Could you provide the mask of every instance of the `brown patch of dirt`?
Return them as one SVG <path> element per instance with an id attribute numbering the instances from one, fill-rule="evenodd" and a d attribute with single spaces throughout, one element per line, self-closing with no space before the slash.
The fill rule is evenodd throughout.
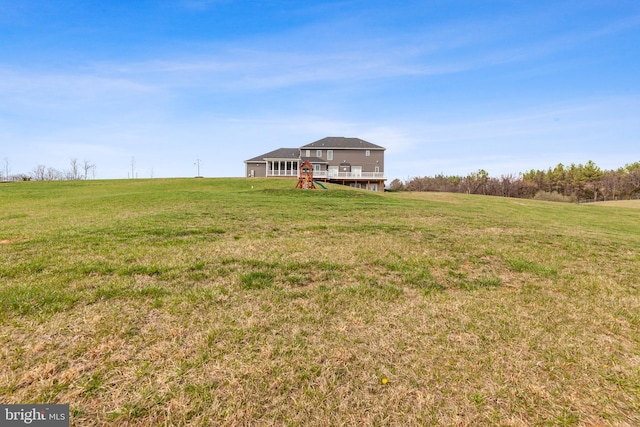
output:
<path id="1" fill-rule="evenodd" d="M 2 245 L 14 243 L 25 241 L 27 239 L 8 239 L 6 240 L 0 240 L 0 245 Z"/>

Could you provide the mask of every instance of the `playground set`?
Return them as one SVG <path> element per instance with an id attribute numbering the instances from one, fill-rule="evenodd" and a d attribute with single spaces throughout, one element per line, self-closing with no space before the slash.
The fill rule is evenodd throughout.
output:
<path id="1" fill-rule="evenodd" d="M 313 167 L 310 161 L 306 160 L 300 166 L 299 170 L 300 170 L 298 182 L 296 186 L 297 189 L 316 189 L 315 183 L 317 184 L 322 188 L 326 190 L 328 189 L 319 181 L 314 181 L 313 176 Z"/>

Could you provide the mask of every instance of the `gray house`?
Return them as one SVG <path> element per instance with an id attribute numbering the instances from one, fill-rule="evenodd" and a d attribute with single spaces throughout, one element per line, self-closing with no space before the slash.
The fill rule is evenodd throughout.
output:
<path id="1" fill-rule="evenodd" d="M 327 137 L 298 148 L 281 148 L 264 154 L 245 161 L 246 177 L 286 177 L 297 178 L 300 164 L 307 160 L 311 162 L 314 170 L 313 175 L 315 180 L 330 182 L 377 191 L 384 191 L 384 184 L 386 180 L 384 173 L 384 148 L 358 138 L 332 137 Z"/>

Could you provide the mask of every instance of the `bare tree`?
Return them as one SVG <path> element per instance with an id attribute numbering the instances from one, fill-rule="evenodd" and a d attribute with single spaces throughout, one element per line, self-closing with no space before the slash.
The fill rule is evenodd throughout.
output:
<path id="1" fill-rule="evenodd" d="M 32 172 L 32 176 L 35 181 L 44 181 L 46 178 L 46 166 L 44 165 L 39 165 L 34 168 Z"/>
<path id="2" fill-rule="evenodd" d="M 68 175 L 70 180 L 76 180 L 80 179 L 80 164 L 77 158 L 71 158 L 70 161 L 70 166 L 71 168 Z"/>
<path id="3" fill-rule="evenodd" d="M 488 173 L 485 170 L 481 169 L 476 172 L 471 173 L 463 179 L 462 183 L 464 190 L 467 194 L 477 194 L 479 189 L 482 189 L 482 194 L 486 194 L 486 188 L 489 177 Z"/>
<path id="4" fill-rule="evenodd" d="M 629 196 L 630 198 L 633 194 L 637 194 L 640 190 L 640 162 L 634 162 L 634 163 L 626 165 L 624 170 L 626 171 L 625 181 L 628 187 Z"/>
<path id="5" fill-rule="evenodd" d="M 389 188 L 396 191 L 404 190 L 404 185 L 400 179 L 397 178 L 392 181 L 391 182 Z"/>
<path id="6" fill-rule="evenodd" d="M 524 197 L 521 195 L 521 191 L 523 188 L 523 181 L 520 176 L 517 176 L 513 174 L 509 174 L 505 175 L 501 175 L 500 182 L 501 180 L 502 195 L 505 197 Z"/>
<path id="7" fill-rule="evenodd" d="M 90 163 L 88 160 L 84 160 L 82 167 L 82 168 L 84 172 L 84 179 L 87 180 L 89 171 L 92 171 L 93 173 L 94 178 L 95 176 L 95 164 Z"/>
<path id="8" fill-rule="evenodd" d="M 623 170 L 619 169 L 618 171 L 610 170 L 604 171 L 600 183 L 602 189 L 601 190 L 604 200 L 615 200 L 619 198 L 619 194 L 623 187 Z"/>
<path id="9" fill-rule="evenodd" d="M 6 156 L 3 161 L 4 165 L 4 172 L 5 170 L 4 179 L 7 181 L 9 181 L 9 175 L 10 171 L 9 164 L 9 160 Z"/>
<path id="10" fill-rule="evenodd" d="M 51 181 L 55 180 L 62 179 L 63 175 L 62 173 L 54 168 L 50 167 L 48 167 L 46 171 L 45 178 L 45 180 L 49 180 Z"/>

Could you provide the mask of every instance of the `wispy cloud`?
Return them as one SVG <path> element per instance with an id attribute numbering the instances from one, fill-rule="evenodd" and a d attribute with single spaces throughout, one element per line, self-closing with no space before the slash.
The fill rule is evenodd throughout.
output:
<path id="1" fill-rule="evenodd" d="M 37 108 L 50 108 L 58 110 L 66 108 L 73 105 L 102 104 L 106 101 L 124 97 L 129 98 L 135 94 L 149 94 L 155 90 L 143 82 L 116 76 L 103 76 L 75 71 L 65 73 L 59 72 L 37 72 L 21 69 L 12 69 L 0 68 L 0 95 L 4 101 L 5 108 L 15 109 L 24 107 Z"/>
<path id="2" fill-rule="evenodd" d="M 231 90 L 235 91 L 268 90 L 322 83 L 347 85 L 358 81 L 419 76 L 423 77 L 453 74 L 502 65 L 542 59 L 583 45 L 595 39 L 634 28 L 640 25 L 640 17 L 632 17 L 586 31 L 566 32 L 537 39 L 533 37 L 514 45 L 507 40 L 510 34 L 518 31 L 512 22 L 506 30 L 502 25 L 500 35 L 504 40 L 498 40 L 495 29 L 504 19 L 454 23 L 404 35 L 396 33 L 388 36 L 358 37 L 351 40 L 336 39 L 325 34 L 334 32 L 340 34 L 344 23 L 331 24 L 329 29 L 313 25 L 292 30 L 272 36 L 198 46 L 198 54 L 177 52 L 145 61 L 93 64 L 94 72 L 112 78 L 122 78 L 143 85 L 153 83 L 168 87 L 198 86 L 208 90 Z"/>

